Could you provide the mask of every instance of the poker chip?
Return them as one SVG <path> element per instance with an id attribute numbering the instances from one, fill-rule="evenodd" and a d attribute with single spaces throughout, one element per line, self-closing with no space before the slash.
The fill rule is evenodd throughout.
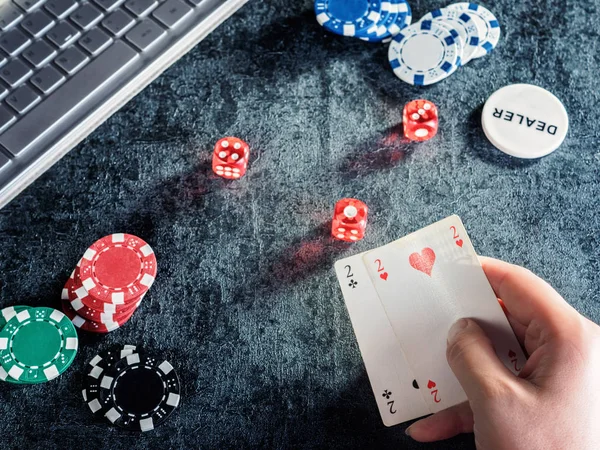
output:
<path id="1" fill-rule="evenodd" d="M 124 357 L 130 355 L 139 350 L 136 346 L 128 345 L 114 347 L 101 352 L 92 359 L 89 363 L 89 371 L 85 380 L 85 387 L 82 392 L 84 400 L 93 414 L 97 417 L 103 417 L 106 412 L 104 406 L 101 402 L 99 397 L 100 389 L 100 381 L 104 375 L 104 372 L 109 369 L 118 361 Z"/>
<path id="2" fill-rule="evenodd" d="M 77 352 L 78 346 L 77 332 L 68 317 L 60 311 L 46 307 L 24 308 L 12 316 L 6 323 L 0 332 L 0 365 L 8 377 L 19 382 L 30 383 L 41 383 L 52 380 L 60 375 L 71 365 Z"/>
<path id="3" fill-rule="evenodd" d="M 465 2 L 450 5 L 445 9 L 452 10 L 456 10 L 469 16 L 474 22 L 479 33 L 478 44 L 478 48 L 472 58 L 479 58 L 484 56 L 493 50 L 497 45 L 501 34 L 499 22 L 493 13 L 481 5 Z"/>
<path id="4" fill-rule="evenodd" d="M 144 353 L 133 353 L 119 360 L 104 371 L 99 385 L 98 402 L 99 409 L 110 422 L 122 428 L 138 431 L 149 431 L 164 423 L 178 406 L 180 402 L 180 383 L 176 372 L 169 362 L 161 358 Z M 88 405 L 90 397 L 88 394 Z"/>
<path id="5" fill-rule="evenodd" d="M 98 333 L 107 333 L 118 329 L 128 321 L 140 305 L 156 276 L 157 265 L 153 250 L 144 240 L 129 234 L 113 234 L 98 240 L 88 248 L 65 284 L 61 296 L 61 303 L 63 311 L 76 327 L 80 330 Z"/>
<path id="6" fill-rule="evenodd" d="M 107 236 L 97 241 L 89 247 L 83 256 L 79 270 L 82 285 L 86 292 L 97 300 L 118 305 L 133 302 L 146 292 L 152 285 L 156 276 L 156 257 L 151 247 L 144 240 L 129 234 L 118 233 Z"/>
<path id="7" fill-rule="evenodd" d="M 83 318 L 94 322 L 105 323 L 109 323 L 121 320 L 131 315 L 137 308 L 141 302 L 141 298 L 137 303 L 130 305 L 126 305 L 126 308 L 118 311 L 119 312 L 106 312 L 97 309 L 91 308 L 84 303 L 82 299 L 77 296 L 75 280 L 73 278 L 69 278 L 66 283 L 61 295 L 61 300 L 68 300 L 75 313 Z"/>
<path id="8" fill-rule="evenodd" d="M 133 311 L 126 316 L 119 320 L 109 321 L 104 323 L 100 322 L 96 322 L 85 318 L 78 315 L 70 304 L 69 300 L 61 299 L 62 308 L 64 313 L 76 328 L 81 330 L 96 333 L 108 333 L 119 328 L 129 320 L 135 311 Z"/>
<path id="9" fill-rule="evenodd" d="M 455 38 L 459 40 L 463 48 L 463 54 L 461 60 L 461 65 L 464 65 L 472 59 L 479 48 L 479 32 L 474 20 L 470 16 L 457 9 L 451 9 L 445 8 L 435 10 L 425 15 L 421 20 L 432 20 L 440 22 L 444 26 L 456 33 Z"/>
<path id="10" fill-rule="evenodd" d="M 425 20 L 409 26 L 392 39 L 388 54 L 388 58 L 395 75 L 402 80 L 413 85 L 430 85 L 446 78 L 455 71 L 458 66 L 461 49 L 457 41 L 446 28 L 431 20 Z"/>
<path id="11" fill-rule="evenodd" d="M 503 87 L 491 95 L 484 105 L 482 112 L 482 125 L 485 135 L 494 146 L 504 153 L 518 158 L 531 159 L 543 157 L 555 151 L 563 142 L 568 132 L 569 120 L 567 112 L 563 104 L 555 95 L 540 87 L 528 84 L 514 84 Z"/>
<path id="12" fill-rule="evenodd" d="M 359 36 L 378 24 L 381 18 L 382 12 L 382 0 L 315 0 L 314 7 L 317 20 L 319 24 L 329 31 L 342 36 Z"/>

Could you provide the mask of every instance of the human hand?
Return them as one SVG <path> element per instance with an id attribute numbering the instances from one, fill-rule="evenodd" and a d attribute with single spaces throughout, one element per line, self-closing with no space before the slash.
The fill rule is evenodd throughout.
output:
<path id="1" fill-rule="evenodd" d="M 494 259 L 481 257 L 482 266 L 493 289 L 502 302 L 508 318 L 518 339 L 530 356 L 518 377 L 511 373 L 497 357 L 490 341 L 473 319 L 461 319 L 449 330 L 447 357 L 450 366 L 467 395 L 469 401 L 440 412 L 414 423 L 406 432 L 414 439 L 423 442 L 431 442 L 449 438 L 461 433 L 474 432 L 476 447 L 480 450 L 597 450 L 600 446 L 600 327 L 582 316 L 573 308 L 547 283 L 526 269 Z"/>

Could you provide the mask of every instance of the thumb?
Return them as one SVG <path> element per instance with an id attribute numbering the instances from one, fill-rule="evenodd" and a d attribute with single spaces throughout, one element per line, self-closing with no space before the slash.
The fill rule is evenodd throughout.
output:
<path id="1" fill-rule="evenodd" d="M 472 319 L 459 319 L 449 330 L 446 356 L 450 366 L 470 401 L 478 402 L 487 398 L 492 394 L 512 383 L 515 377 L 504 365 L 497 356 L 490 340 L 479 325 Z"/>

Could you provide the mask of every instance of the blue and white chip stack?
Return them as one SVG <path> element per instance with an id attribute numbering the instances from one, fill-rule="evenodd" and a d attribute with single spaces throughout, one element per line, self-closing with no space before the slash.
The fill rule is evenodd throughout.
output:
<path id="1" fill-rule="evenodd" d="M 397 77 L 406 82 L 415 85 L 431 85 L 448 77 L 472 59 L 483 57 L 496 47 L 500 36 L 500 27 L 497 18 L 487 9 L 477 4 L 464 2 L 453 4 L 426 14 L 420 21 L 408 27 L 393 37 L 389 50 L 388 57 L 393 70 Z"/>
<path id="2" fill-rule="evenodd" d="M 388 55 L 391 66 L 397 77 L 406 82 L 415 85 L 431 85 L 446 78 L 473 59 L 485 56 L 496 47 L 500 36 L 500 27 L 497 18 L 486 8 L 473 3 L 464 2 L 452 4 L 442 9 L 435 10 L 427 14 L 418 22 L 411 25 L 412 19 L 411 9 L 406 0 L 315 0 L 315 11 L 318 21 L 325 29 L 338 35 L 355 37 L 370 42 L 391 42 Z"/>
<path id="3" fill-rule="evenodd" d="M 315 0 L 315 11 L 317 20 L 325 29 L 338 35 L 355 37 L 370 42 L 388 42 L 412 21 L 411 9 L 406 0 Z"/>

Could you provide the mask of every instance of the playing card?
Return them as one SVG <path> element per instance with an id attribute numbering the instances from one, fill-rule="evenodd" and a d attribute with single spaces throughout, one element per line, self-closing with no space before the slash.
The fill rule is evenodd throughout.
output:
<path id="1" fill-rule="evenodd" d="M 359 254 L 336 262 L 335 267 L 336 272 L 368 375 L 383 423 L 389 427 L 428 414 L 429 410 L 417 386 L 413 385 L 414 377 L 405 359 L 400 346 L 367 272 L 362 259 L 363 254 Z"/>
<path id="2" fill-rule="evenodd" d="M 463 317 L 473 317 L 484 329 L 492 341 L 499 357 L 513 373 L 518 373 L 525 361 L 525 357 L 505 315 L 485 275 L 459 216 L 451 216 L 388 245 L 364 254 L 363 259 L 408 363 L 420 387 L 421 392 L 431 412 L 436 412 L 467 400 L 466 396 L 446 361 L 446 343 L 448 330 L 455 321 Z"/>

